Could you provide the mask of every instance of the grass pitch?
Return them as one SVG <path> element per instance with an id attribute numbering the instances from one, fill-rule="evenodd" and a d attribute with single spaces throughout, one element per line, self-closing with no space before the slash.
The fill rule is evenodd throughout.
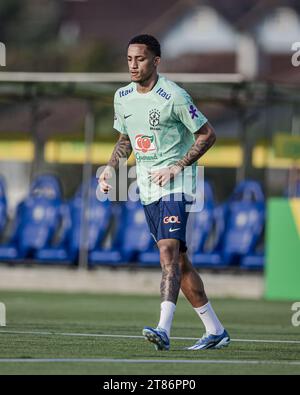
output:
<path id="1" fill-rule="evenodd" d="M 153 345 L 144 340 L 141 334 L 143 326 L 156 326 L 159 316 L 159 297 L 139 296 L 48 293 L 28 292 L 0 292 L 0 301 L 5 303 L 7 311 L 7 327 L 0 327 L 0 374 L 87 374 L 126 375 L 133 374 L 142 375 L 229 374 L 300 374 L 300 329 L 291 325 L 291 303 L 226 299 L 211 299 L 214 308 L 233 340 L 229 347 L 222 350 L 188 351 L 183 348 L 195 343 L 194 339 L 176 339 L 177 337 L 190 338 L 198 338 L 202 336 L 204 329 L 201 322 L 191 307 L 184 298 L 179 298 L 171 336 L 171 351 L 155 351 Z"/>

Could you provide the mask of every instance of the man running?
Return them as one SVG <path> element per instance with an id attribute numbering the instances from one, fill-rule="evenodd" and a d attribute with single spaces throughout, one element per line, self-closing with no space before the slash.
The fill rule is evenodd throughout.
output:
<path id="1" fill-rule="evenodd" d="M 201 278 L 192 265 L 186 253 L 187 249 L 185 235 L 188 215 L 187 206 L 190 202 L 189 198 L 195 190 L 197 160 L 214 144 L 216 139 L 215 132 L 203 114 L 197 109 L 188 93 L 173 82 L 158 74 L 157 70 L 161 57 L 160 43 L 152 36 L 144 34 L 131 39 L 127 48 L 127 58 L 131 80 L 130 84 L 116 91 L 114 99 L 115 118 L 114 127 L 120 134 L 110 159 L 99 179 L 101 192 L 108 193 L 111 188 L 109 181 L 113 169 L 118 168 L 120 158 L 128 159 L 133 149 L 137 166 L 137 181 L 145 214 L 151 233 L 159 248 L 162 277 L 160 286 L 161 302 L 160 320 L 156 328 L 146 327 L 142 330 L 144 337 L 155 345 L 157 350 L 168 350 L 170 346 L 170 331 L 180 289 L 191 304 L 205 326 L 206 332 L 189 350 L 196 350 L 226 347 L 230 342 L 230 337 L 220 322 L 207 298 Z"/>

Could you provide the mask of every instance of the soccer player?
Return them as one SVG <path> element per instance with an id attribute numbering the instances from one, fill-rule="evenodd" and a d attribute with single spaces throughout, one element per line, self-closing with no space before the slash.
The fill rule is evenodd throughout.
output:
<path id="1" fill-rule="evenodd" d="M 155 345 L 157 350 L 168 350 L 170 346 L 170 331 L 180 289 L 191 304 L 205 326 L 206 332 L 189 350 L 197 350 L 223 347 L 229 344 L 230 337 L 222 325 L 207 298 L 202 281 L 198 273 L 193 267 L 188 257 L 185 237 L 188 214 L 187 207 L 191 193 L 188 187 L 195 186 L 195 171 L 196 163 L 214 143 L 216 139 L 214 130 L 205 117 L 196 107 L 188 93 L 173 82 L 160 75 L 157 70 L 161 57 L 160 43 L 152 36 L 144 34 L 131 39 L 127 48 L 127 59 L 131 80 L 130 84 L 116 91 L 114 99 L 114 108 L 115 112 L 114 127 L 120 134 L 110 159 L 99 179 L 100 188 L 103 193 L 108 193 L 111 188 L 108 180 L 112 175 L 112 170 L 117 168 L 121 158 L 128 159 L 133 149 L 137 165 L 137 181 L 143 206 L 150 231 L 158 246 L 162 271 L 160 288 L 161 302 L 160 319 L 156 328 L 146 327 L 142 330 L 144 337 Z M 182 175 L 186 170 L 190 170 L 187 175 L 188 182 L 182 182 Z"/>

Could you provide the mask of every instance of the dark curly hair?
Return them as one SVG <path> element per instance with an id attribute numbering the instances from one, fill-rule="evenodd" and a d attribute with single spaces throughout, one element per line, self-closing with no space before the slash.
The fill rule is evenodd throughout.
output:
<path id="1" fill-rule="evenodd" d="M 130 44 L 145 44 L 150 51 L 156 56 L 161 57 L 161 50 L 159 41 L 154 37 L 150 35 L 146 34 L 142 34 L 134 37 L 130 40 L 127 46 L 127 50 Z"/>

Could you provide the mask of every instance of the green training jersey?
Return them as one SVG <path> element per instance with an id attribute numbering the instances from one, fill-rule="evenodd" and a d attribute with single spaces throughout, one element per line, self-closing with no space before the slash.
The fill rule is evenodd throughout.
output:
<path id="1" fill-rule="evenodd" d="M 195 141 L 194 135 L 207 121 L 206 117 L 197 109 L 188 93 L 175 83 L 160 75 L 158 81 L 151 91 L 143 94 L 137 91 L 137 84 L 133 82 L 124 87 L 117 90 L 114 99 L 114 108 L 115 112 L 114 127 L 119 132 L 129 136 L 136 160 L 137 183 L 139 188 L 140 197 L 142 204 L 149 204 L 160 199 L 160 197 L 174 193 L 182 192 L 194 196 L 196 183 L 196 163 L 186 169 L 163 187 L 151 182 L 149 176 L 151 170 L 157 170 L 175 164 L 178 160 L 182 159 Z"/>

